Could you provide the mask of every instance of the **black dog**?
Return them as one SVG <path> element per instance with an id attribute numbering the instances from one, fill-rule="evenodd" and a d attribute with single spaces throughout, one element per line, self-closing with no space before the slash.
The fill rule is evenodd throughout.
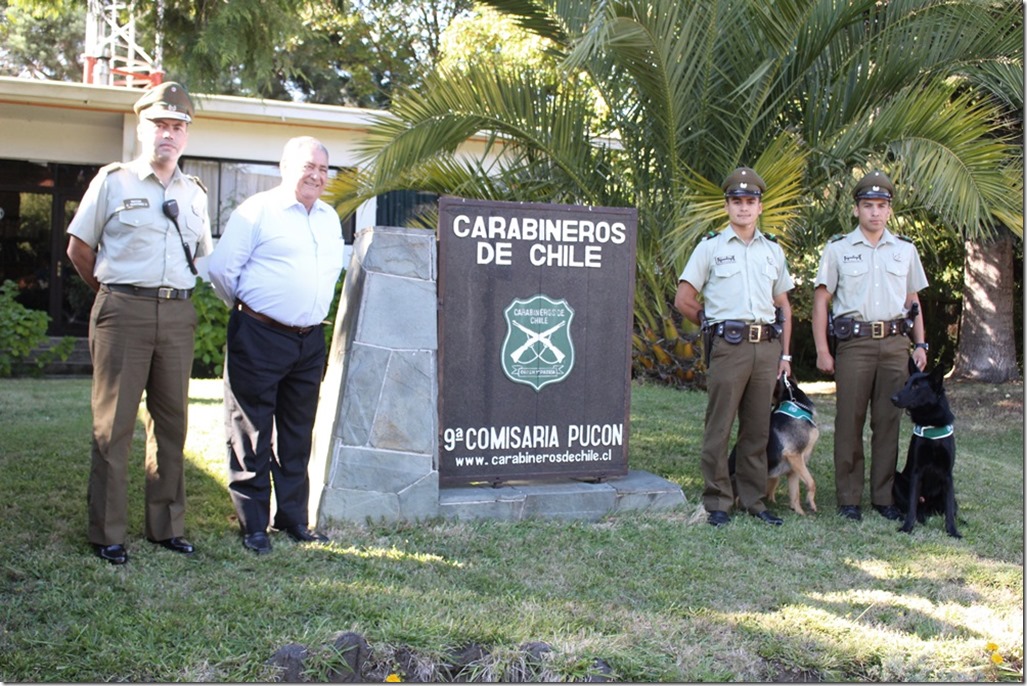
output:
<path id="1" fill-rule="evenodd" d="M 957 505 L 954 492 L 953 471 L 955 459 L 955 441 L 953 431 L 954 416 L 949 406 L 943 387 L 943 378 L 946 372 L 936 367 L 930 372 L 921 372 L 911 359 L 909 363 L 910 376 L 902 389 L 891 398 L 897 407 L 906 409 L 915 425 L 904 469 L 896 474 L 893 486 L 893 496 L 897 508 L 906 514 L 900 532 L 911 532 L 916 522 L 924 523 L 927 516 L 944 513 L 946 531 L 952 537 L 961 538 L 956 526 Z"/>
<path id="2" fill-rule="evenodd" d="M 773 395 L 774 405 L 771 415 L 767 452 L 768 474 L 766 497 L 769 502 L 776 502 L 776 490 L 781 476 L 787 476 L 790 508 L 799 514 L 805 514 L 800 501 L 800 480 L 806 485 L 808 505 L 812 511 L 816 511 L 815 499 L 816 485 L 808 467 L 810 457 L 819 437 L 819 431 L 815 422 L 816 413 L 812 401 L 799 387 L 794 378 L 779 378 Z M 736 496 L 735 475 L 736 452 L 733 448 L 729 460 L 729 467 Z"/>

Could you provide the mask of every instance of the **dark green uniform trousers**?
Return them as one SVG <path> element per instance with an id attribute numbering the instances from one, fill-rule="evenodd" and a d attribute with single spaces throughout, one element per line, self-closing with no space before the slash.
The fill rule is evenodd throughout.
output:
<path id="1" fill-rule="evenodd" d="M 196 316 L 191 300 L 167 300 L 109 292 L 102 286 L 91 311 L 89 341 L 94 371 L 92 389 L 93 434 L 91 467 L 88 491 L 88 540 L 99 545 L 125 544 L 128 525 L 128 463 L 143 392 L 147 397 L 141 419 L 146 431 L 145 484 L 145 536 L 153 541 L 184 536 L 185 523 L 184 450 L 187 428 L 188 393 L 193 357 Z"/>
<path id="2" fill-rule="evenodd" d="M 741 508 L 754 515 L 766 509 L 763 502 L 767 481 L 767 448 L 772 398 L 782 348 L 779 340 L 733 345 L 714 335 L 707 379 L 708 400 L 701 463 L 705 486 L 703 494 L 704 505 L 707 511 L 731 511 L 734 500 L 728 462 L 730 437 L 736 415 L 739 424 L 736 458 L 736 480 Z"/>
<path id="3" fill-rule="evenodd" d="M 839 506 L 860 506 L 864 485 L 864 455 L 863 432 L 869 403 L 870 412 L 871 454 L 870 487 L 872 504 L 882 506 L 893 505 L 892 486 L 897 465 L 898 441 L 902 411 L 891 402 L 891 396 L 903 386 L 908 375 L 909 339 L 903 336 L 890 336 L 882 339 L 856 338 L 838 342 L 835 362 L 836 404 L 834 455 L 837 502 Z"/>

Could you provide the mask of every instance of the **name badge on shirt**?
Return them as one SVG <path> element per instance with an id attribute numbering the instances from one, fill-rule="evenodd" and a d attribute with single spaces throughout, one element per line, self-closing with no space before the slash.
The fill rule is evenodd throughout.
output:
<path id="1" fill-rule="evenodd" d="M 147 208 L 150 206 L 147 198 L 129 198 L 124 201 L 123 209 L 132 209 Z"/>
<path id="2" fill-rule="evenodd" d="M 718 266 L 724 264 L 733 264 L 736 262 L 734 254 L 730 256 L 722 257 L 715 257 L 715 261 Z"/>
<path id="3" fill-rule="evenodd" d="M 844 263 L 857 262 L 862 262 L 862 255 L 846 255 L 842 257 Z"/>

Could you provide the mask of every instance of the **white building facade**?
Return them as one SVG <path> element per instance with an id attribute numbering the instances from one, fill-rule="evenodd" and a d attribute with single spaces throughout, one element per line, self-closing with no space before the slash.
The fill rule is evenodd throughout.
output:
<path id="1" fill-rule="evenodd" d="M 0 77 L 0 284 L 9 279 L 19 284 L 19 301 L 33 309 L 47 310 L 51 318 L 50 335 L 86 336 L 92 296 L 65 257 L 67 227 L 88 184 L 99 168 L 111 162 L 130 160 L 137 156 L 136 119 L 132 106 L 141 94 L 140 89 Z M 180 163 L 184 171 L 199 177 L 209 190 L 212 231 L 217 239 L 233 208 L 252 193 L 278 184 L 278 163 L 284 143 L 294 136 L 311 135 L 322 141 L 329 150 L 333 171 L 357 165 L 357 146 L 379 112 L 353 108 L 192 93 L 195 110 L 188 147 Z M 385 198 L 365 203 L 354 216 L 343 218 L 345 238 L 350 244 L 355 230 L 399 221 L 396 205 L 410 202 L 410 198 Z"/>

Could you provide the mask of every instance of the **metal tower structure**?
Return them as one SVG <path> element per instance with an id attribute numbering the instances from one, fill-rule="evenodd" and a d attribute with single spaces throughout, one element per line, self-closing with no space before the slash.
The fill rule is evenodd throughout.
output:
<path id="1" fill-rule="evenodd" d="M 153 57 L 136 42 L 135 0 L 88 0 L 83 81 L 88 84 L 145 88 L 161 83 L 163 78 L 161 41 L 159 31 Z M 158 27 L 163 19 L 163 0 L 157 0 Z"/>

